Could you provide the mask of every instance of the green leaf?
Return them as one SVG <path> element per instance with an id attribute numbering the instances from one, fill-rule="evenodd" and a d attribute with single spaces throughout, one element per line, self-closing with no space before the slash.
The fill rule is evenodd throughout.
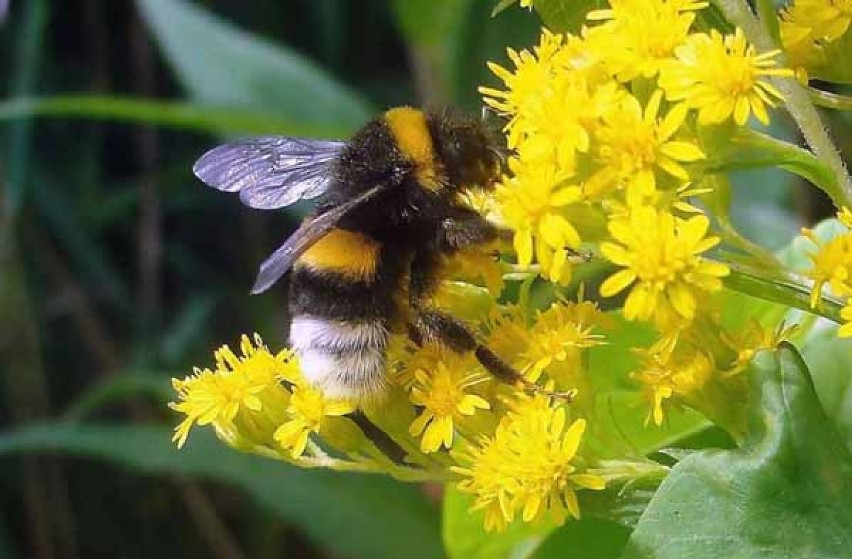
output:
<path id="1" fill-rule="evenodd" d="M 197 6 L 181 0 L 137 0 L 140 11 L 180 81 L 193 98 L 205 104 L 249 108 L 259 111 L 274 111 L 284 119 L 303 125 L 338 126 L 352 131 L 362 124 L 375 112 L 360 97 L 310 61 L 282 46 L 240 30 Z"/>
<path id="2" fill-rule="evenodd" d="M 833 424 L 845 441 L 848 449 L 852 449 L 852 338 L 841 339 L 837 337 L 838 326 L 827 321 L 819 321 L 813 328 L 804 342 L 802 350 L 803 356 L 813 375 L 813 380 L 822 405 Z"/>
<path id="3" fill-rule="evenodd" d="M 70 118 L 82 118 L 98 120 L 120 121 L 208 132 L 265 134 L 279 132 L 311 137 L 340 137 L 351 131 L 347 125 L 339 123 L 312 122 L 291 118 L 279 112 L 262 112 L 252 108 L 228 108 L 214 107 L 179 101 L 160 101 L 130 97 L 81 95 L 63 95 L 54 97 L 24 98 L 0 102 L 0 120 L 9 120 L 31 115 Z"/>
<path id="4" fill-rule="evenodd" d="M 609 2 L 605 0 L 534 0 L 533 6 L 549 29 L 556 32 L 566 32 L 577 33 L 586 21 L 586 16 L 591 10 L 609 9 Z"/>
<path id="5" fill-rule="evenodd" d="M 433 0 L 429 2 L 419 2 L 407 0 L 392 0 L 391 5 L 394 11 L 398 24 L 408 41 L 412 44 L 429 47 L 440 47 L 445 43 L 448 37 L 458 32 L 458 27 L 469 8 L 473 0 Z"/>
<path id="6" fill-rule="evenodd" d="M 402 484 L 384 477 L 315 470 L 303 470 L 284 463 L 236 452 L 226 448 L 209 432 L 194 433 L 187 447 L 178 452 L 170 441 L 171 429 L 162 426 L 58 425 L 42 424 L 0 434 L 0 455 L 49 451 L 104 460 L 144 474 L 191 476 L 232 484 L 242 489 L 259 504 L 280 518 L 299 527 L 320 546 L 339 557 L 368 559 L 387 558 L 435 559 L 442 557 L 437 513 L 415 486 Z"/>
<path id="7" fill-rule="evenodd" d="M 23 4 L 24 10 L 21 24 L 17 30 L 17 38 L 11 83 L 11 97 L 19 97 L 29 95 L 35 90 L 39 66 L 46 43 L 43 39 L 49 19 L 50 5 L 46 0 L 33 0 Z M 32 133 L 32 122 L 30 118 L 22 118 L 8 128 L 5 140 L 4 157 L 7 166 L 0 195 L 4 208 L 3 217 L 13 216 L 21 206 L 30 170 L 33 150 Z"/>
<path id="8" fill-rule="evenodd" d="M 397 23 L 408 43 L 421 101 L 429 103 L 446 102 L 452 93 L 452 64 L 466 31 L 464 28 L 465 18 L 476 0 L 433 0 L 429 2 L 420 2 L 408 0 L 395 0 L 391 2 Z"/>
<path id="9" fill-rule="evenodd" d="M 493 7 L 491 12 L 491 16 L 494 17 L 515 4 L 519 4 L 519 0 L 499 0 Z"/>
<path id="10" fill-rule="evenodd" d="M 644 514 L 629 541 L 622 559 L 711 558 L 835 558 L 845 556 L 852 547 L 852 535 L 848 528 L 852 523 L 852 458 L 820 406 L 806 366 L 793 346 L 783 343 L 777 351 L 763 351 L 755 357 L 748 372 L 751 385 L 750 433 L 742 448 L 730 451 L 704 451 L 693 454 L 675 466 Z"/>
<path id="11" fill-rule="evenodd" d="M 63 414 L 63 419 L 67 421 L 77 421 L 109 404 L 121 400 L 143 396 L 151 398 L 163 404 L 174 397 L 174 391 L 171 387 L 167 376 L 161 374 L 140 372 L 119 372 L 85 391 Z"/>
<path id="12" fill-rule="evenodd" d="M 630 530 L 616 522 L 584 517 L 579 520 L 569 522 L 565 525 L 552 533 L 534 554 L 534 559 L 618 559 L 630 535 Z"/>
<path id="13" fill-rule="evenodd" d="M 532 524 L 518 521 L 513 523 L 504 532 L 488 533 L 484 530 L 484 513 L 480 511 L 470 511 L 474 499 L 468 495 L 463 494 L 448 486 L 444 493 L 443 516 L 443 536 L 445 548 L 450 559 L 522 559 L 530 557 L 538 546 L 555 527 L 552 523 Z"/>

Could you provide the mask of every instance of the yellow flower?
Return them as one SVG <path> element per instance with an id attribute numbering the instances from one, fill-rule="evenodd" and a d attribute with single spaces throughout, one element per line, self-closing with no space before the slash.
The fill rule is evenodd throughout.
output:
<path id="1" fill-rule="evenodd" d="M 458 251 L 449 256 L 442 270 L 441 276 L 447 279 L 459 280 L 484 286 L 494 298 L 498 297 L 504 285 L 503 276 L 503 266 L 499 259 L 500 253 L 496 242 L 489 245 Z"/>
<path id="2" fill-rule="evenodd" d="M 777 348 L 781 341 L 788 340 L 798 327 L 797 323 L 787 326 L 782 322 L 775 329 L 762 326 L 758 321 L 750 320 L 743 330 L 734 336 L 730 336 L 723 333 L 722 338 L 736 354 L 736 358 L 729 368 L 725 371 L 723 376 L 727 378 L 737 375 L 746 370 L 755 354 L 761 350 Z"/>
<path id="3" fill-rule="evenodd" d="M 600 292 L 604 297 L 611 297 L 635 283 L 624 304 L 624 316 L 629 320 L 654 320 L 659 327 L 666 330 L 692 320 L 699 300 L 705 293 L 722 289 L 720 278 L 727 275 L 730 269 L 724 264 L 706 260 L 699 255 L 719 243 L 719 237 L 707 236 L 710 220 L 702 214 L 686 219 L 680 219 L 667 212 L 648 207 L 637 207 L 625 218 L 611 220 L 608 230 L 619 244 L 605 242 L 601 244 L 601 251 L 608 260 L 624 268 L 611 276 L 602 284 Z"/>
<path id="4" fill-rule="evenodd" d="M 646 418 L 646 424 L 652 420 L 656 426 L 662 425 L 665 416 L 664 408 L 673 396 L 687 397 L 694 394 L 704 386 L 713 373 L 714 369 L 713 361 L 708 355 L 689 346 L 679 345 L 679 336 L 675 334 L 667 334 L 649 348 L 635 350 L 640 360 L 640 368 L 631 374 L 631 378 L 639 382 L 644 386 L 652 408 Z"/>
<path id="5" fill-rule="evenodd" d="M 820 243 L 812 231 L 803 228 L 802 233 L 818 246 L 817 252 L 808 256 L 813 264 L 812 269 L 807 272 L 807 276 L 815 282 L 811 292 L 811 307 L 817 306 L 823 287 L 827 284 L 834 295 L 844 297 L 852 295 L 852 233 L 847 233 L 837 236 L 825 243 Z"/>
<path id="6" fill-rule="evenodd" d="M 852 21 L 852 0 L 795 0 L 792 5 L 786 9 L 782 16 L 785 20 L 790 21 L 801 27 L 809 28 L 813 36 L 819 41 L 831 42 L 836 40 L 846 33 Z"/>
<path id="7" fill-rule="evenodd" d="M 485 95 L 485 103 L 503 114 L 514 115 L 522 108 L 533 104 L 544 92 L 548 91 L 556 69 L 565 65 L 556 58 L 565 56 L 562 47 L 566 36 L 552 33 L 544 29 L 540 37 L 539 45 L 530 52 L 526 50 L 518 52 L 510 48 L 506 51 L 515 68 L 511 71 L 495 63 L 489 62 L 488 67 L 507 87 L 506 91 L 480 86 L 479 91 Z"/>
<path id="8" fill-rule="evenodd" d="M 565 407 L 557 407 L 547 398 L 540 396 L 531 397 L 523 396 L 518 399 L 497 428 L 493 437 L 482 437 L 478 445 L 470 445 L 458 456 L 464 465 L 451 469 L 465 478 L 458 485 L 459 491 L 475 495 L 474 510 L 485 510 L 485 527 L 487 531 L 504 529 L 519 512 L 525 522 L 537 521 L 547 513 L 558 523 L 564 522 L 569 514 L 579 519 L 580 511 L 576 494 L 577 489 L 604 489 L 605 483 L 603 477 L 585 472 L 584 463 L 577 455 L 585 428 L 585 420 L 577 419 L 568 427 Z"/>
<path id="9" fill-rule="evenodd" d="M 605 61 L 609 69 L 622 83 L 641 77 L 652 78 L 673 55 L 676 47 L 683 43 L 695 18 L 695 11 L 707 6 L 708 2 L 650 0 L 611 0 L 611 9 L 591 11 L 587 19 L 594 21 L 606 20 L 605 24 L 589 29 L 586 37 Z"/>
<path id="10" fill-rule="evenodd" d="M 216 370 L 194 368 L 194 374 L 183 379 L 172 379 L 173 386 L 178 393 L 179 401 L 168 404 L 172 409 L 186 416 L 176 428 L 173 439 L 179 448 L 183 446 L 193 425 L 213 425 L 219 434 L 227 440 L 234 440 L 240 433 L 240 427 L 248 427 L 237 420 L 240 412 L 253 414 L 253 419 L 244 423 L 256 425 L 263 419 L 262 414 L 275 415 L 276 409 L 286 405 L 288 394 L 279 381 L 298 366 L 289 351 L 273 356 L 268 350 L 259 336 L 255 335 L 254 342 L 244 335 L 241 340 L 242 357 L 237 356 L 228 346 L 224 346 L 215 352 Z M 258 433 L 243 433 L 250 435 Z"/>
<path id="11" fill-rule="evenodd" d="M 581 301 L 577 303 L 554 303 L 548 310 L 538 313 L 531 329 L 529 346 L 524 353 L 525 360 L 532 365 L 525 374 L 530 381 L 535 382 L 548 367 L 555 362 L 560 364 L 559 370 L 574 373 L 581 371 L 581 362 L 582 350 L 604 343 L 602 335 L 593 333 L 594 329 L 606 323 L 606 317 L 597 308 L 595 302 Z M 554 371 L 549 371 L 552 377 Z"/>
<path id="12" fill-rule="evenodd" d="M 530 334 L 530 327 L 527 323 L 524 311 L 519 305 L 509 305 L 494 308 L 489 315 L 486 328 L 488 334 L 486 339 L 488 347 L 490 348 L 505 361 L 519 370 L 523 370 L 528 364 L 523 359 L 522 355 L 531 343 Z"/>
<path id="13" fill-rule="evenodd" d="M 838 337 L 852 337 L 852 298 L 847 300 L 846 304 L 841 311 L 841 318 L 846 322 L 838 329 Z"/>
<path id="14" fill-rule="evenodd" d="M 589 131 L 598 117 L 601 108 L 623 93 L 598 62 L 599 58 L 588 46 L 584 40 L 571 35 L 554 34 L 544 29 L 542 33 L 540 43 L 533 53 L 508 51 L 516 67 L 514 72 L 492 63 L 488 66 L 505 84 L 507 91 L 486 87 L 479 88 L 485 96 L 484 102 L 509 118 L 506 126 L 508 147 L 524 152 L 523 158 L 529 161 L 553 160 L 560 171 L 570 173 L 573 168 L 577 152 L 587 152 L 590 140 Z"/>
<path id="15" fill-rule="evenodd" d="M 708 34 L 693 34 L 675 51 L 677 60 L 666 65 L 661 71 L 659 83 L 670 100 L 683 101 L 687 106 L 698 110 L 698 119 L 700 124 L 718 124 L 732 116 L 738 125 L 744 125 L 752 112 L 761 123 L 767 124 L 769 120 L 765 105 L 774 106 L 774 99 L 780 99 L 782 94 L 764 78 L 771 76 L 793 76 L 792 70 L 777 68 L 773 59 L 779 51 L 756 54 L 754 47 L 747 43 L 743 31 L 737 28 L 733 35 L 724 36 L 714 29 Z"/>
<path id="16" fill-rule="evenodd" d="M 566 248 L 579 249 L 581 241 L 577 230 L 564 215 L 564 208 L 581 200 L 582 194 L 580 187 L 566 183 L 568 176 L 561 175 L 552 164 L 528 165 L 513 157 L 508 164 L 515 175 L 504 178 L 495 191 L 497 210 L 504 224 L 514 231 L 514 246 L 520 266 L 528 266 L 532 263 L 534 254 L 542 269 L 542 275 L 553 281 L 567 281 L 570 271 Z"/>
<path id="17" fill-rule="evenodd" d="M 837 214 L 837 218 L 843 225 L 849 229 L 852 229 L 852 211 L 847 207 L 843 207 Z"/>
<path id="18" fill-rule="evenodd" d="M 442 447 L 452 448 L 456 422 L 466 416 L 473 416 L 478 409 L 486 410 L 490 408 L 490 404 L 480 396 L 466 392 L 472 387 L 489 379 L 481 374 L 465 372 L 474 366 L 470 359 L 459 357 L 450 357 L 447 353 L 447 359 L 436 363 L 435 368 L 429 371 L 421 369 L 415 372 L 415 381 L 411 394 L 411 402 L 424 408 L 421 413 L 410 426 L 409 431 L 413 437 L 422 436 L 420 447 L 425 454 L 437 451 Z"/>
<path id="19" fill-rule="evenodd" d="M 788 9 L 781 12 L 781 17 L 779 24 L 781 42 L 791 65 L 799 70 L 805 68 L 811 68 L 821 66 L 826 62 L 824 49 L 817 41 L 810 27 L 800 25 L 794 15 L 797 10 Z"/>
<path id="20" fill-rule="evenodd" d="M 656 187 L 655 169 L 659 169 L 681 181 L 688 181 L 689 175 L 681 164 L 695 161 L 705 156 L 694 142 L 672 139 L 683 124 L 687 112 L 684 106 L 676 107 L 659 120 L 658 116 L 663 93 L 658 90 L 653 94 L 644 110 L 637 99 L 629 94 L 618 105 L 603 115 L 603 125 L 596 131 L 596 139 L 599 144 L 597 155 L 602 168 L 601 172 L 611 176 L 615 181 L 626 181 L 628 204 L 633 205 L 654 194 Z"/>
<path id="21" fill-rule="evenodd" d="M 325 417 L 341 416 L 353 412 L 358 407 L 354 401 L 345 399 L 327 399 L 320 390 L 310 385 L 299 375 L 291 375 L 288 379 L 292 384 L 292 395 L 286 410 L 286 417 L 277 429 L 273 436 L 276 442 L 283 448 L 288 451 L 293 458 L 298 458 L 304 454 L 311 433 L 321 433 Z"/>

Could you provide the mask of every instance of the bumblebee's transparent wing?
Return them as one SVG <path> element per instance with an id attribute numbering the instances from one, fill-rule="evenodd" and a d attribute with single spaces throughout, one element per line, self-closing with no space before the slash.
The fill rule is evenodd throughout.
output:
<path id="1" fill-rule="evenodd" d="M 312 218 L 305 220 L 295 232 L 271 255 L 263 262 L 251 292 L 257 294 L 265 291 L 284 275 L 300 256 L 334 227 L 344 215 L 354 208 L 366 202 L 381 192 L 394 186 L 394 182 L 390 181 L 375 186 L 356 197 L 346 202 Z"/>
<path id="2" fill-rule="evenodd" d="M 292 138 L 276 136 L 246 138 L 216 147 L 206 153 L 195 163 L 193 170 L 196 176 L 211 187 L 228 192 L 239 192 L 242 203 L 250 207 L 261 209 L 273 209 L 290 205 L 301 199 L 312 199 L 326 191 L 332 179 L 330 166 L 344 145 L 344 142 Z"/>

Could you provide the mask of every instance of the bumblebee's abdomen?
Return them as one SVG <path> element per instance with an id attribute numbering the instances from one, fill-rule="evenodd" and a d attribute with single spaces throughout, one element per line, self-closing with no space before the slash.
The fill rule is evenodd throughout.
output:
<path id="1" fill-rule="evenodd" d="M 323 393 L 330 397 L 360 397 L 381 393 L 385 385 L 385 353 L 389 334 L 383 320 L 371 320 L 359 322 L 325 318 L 309 315 L 300 315 L 293 318 L 290 333 L 290 342 L 293 349 L 298 353 L 303 374 L 308 381 L 322 389 Z"/>
<path id="2" fill-rule="evenodd" d="M 360 397 L 380 393 L 384 388 L 386 377 L 385 353 L 389 337 L 389 329 L 397 313 L 393 295 L 401 279 L 402 264 L 397 255 L 369 236 L 357 232 L 335 229 L 302 256 L 293 270 L 289 302 L 292 318 L 290 330 L 290 346 L 299 354 L 303 375 L 329 397 Z"/>
<path id="3" fill-rule="evenodd" d="M 348 279 L 366 281 L 372 281 L 376 273 L 380 252 L 381 244 L 370 237 L 358 232 L 335 228 L 318 241 L 301 256 L 296 263 L 297 267 L 305 266 L 317 272 L 329 272 L 339 274 Z"/>

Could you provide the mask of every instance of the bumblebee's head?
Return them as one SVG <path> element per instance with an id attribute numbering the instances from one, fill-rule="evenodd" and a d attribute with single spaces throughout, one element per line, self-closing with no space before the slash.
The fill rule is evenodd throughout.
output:
<path id="1" fill-rule="evenodd" d="M 499 176 L 503 165 L 503 158 L 499 149 L 495 147 L 494 135 L 489 133 L 482 121 L 448 112 L 432 115 L 430 125 L 435 149 L 450 183 L 460 188 L 475 186 L 489 189 Z"/>

